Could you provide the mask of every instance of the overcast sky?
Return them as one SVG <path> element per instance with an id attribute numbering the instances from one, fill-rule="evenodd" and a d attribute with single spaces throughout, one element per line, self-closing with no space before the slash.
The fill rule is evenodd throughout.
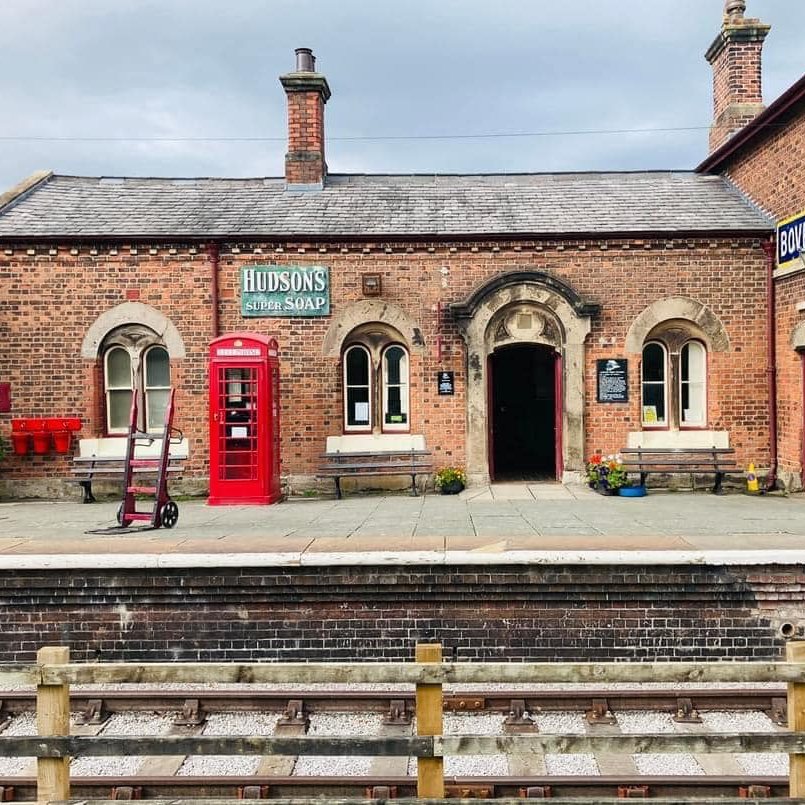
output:
<path id="1" fill-rule="evenodd" d="M 0 189 L 7 188 L 39 168 L 81 175 L 281 176 L 286 135 L 285 95 L 276 77 L 294 68 L 294 47 L 311 46 L 334 94 L 326 107 L 327 159 L 331 172 L 473 172 L 692 168 L 706 155 L 707 130 L 712 117 L 710 68 L 702 56 L 719 29 L 724 0 L 278 0 L 0 0 L 0 137 L 279 138 L 260 142 L 49 142 L 0 139 Z M 767 104 L 798 79 L 805 69 L 805 2 L 801 0 L 748 0 L 748 12 L 773 26 L 764 48 L 764 91 Z M 613 129 L 659 129 L 698 126 L 693 131 L 449 139 L 426 139 L 426 135 L 502 134 Z M 416 139 L 342 140 L 338 137 L 400 137 Z"/>

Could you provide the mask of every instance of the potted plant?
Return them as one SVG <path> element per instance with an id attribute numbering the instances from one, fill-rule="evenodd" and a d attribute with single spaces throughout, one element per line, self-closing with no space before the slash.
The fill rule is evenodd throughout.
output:
<path id="1" fill-rule="evenodd" d="M 466 482 L 466 476 L 463 470 L 457 467 L 445 467 L 436 472 L 435 477 L 435 487 L 443 494 L 456 494 L 460 492 L 464 489 Z"/>
<path id="2" fill-rule="evenodd" d="M 617 495 L 620 489 L 627 484 L 627 472 L 624 466 L 620 455 L 615 454 L 606 456 L 599 453 L 592 455 L 587 465 L 587 478 L 589 486 L 602 494 L 609 495 Z"/>

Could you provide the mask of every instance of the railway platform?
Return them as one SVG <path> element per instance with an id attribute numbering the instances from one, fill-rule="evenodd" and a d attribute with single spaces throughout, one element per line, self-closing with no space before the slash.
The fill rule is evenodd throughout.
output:
<path id="1" fill-rule="evenodd" d="M 805 495 L 777 496 L 716 495 L 656 490 L 643 499 L 603 497 L 583 486 L 551 484 L 503 484 L 469 489 L 456 496 L 354 495 L 342 500 L 292 499 L 273 506 L 209 507 L 201 500 L 181 501 L 179 522 L 174 529 L 116 529 L 117 501 L 87 505 L 58 502 L 9 502 L 0 504 L 0 567 L 99 568 L 195 566 L 272 565 L 472 564 L 477 565 L 566 563 L 573 564 L 623 563 L 628 564 L 805 564 Z"/>
<path id="2" fill-rule="evenodd" d="M 805 637 L 805 496 L 746 496 L 652 491 L 646 498 L 601 497 L 586 488 L 545 485 L 482 486 L 456 496 L 352 495 L 342 500 L 294 499 L 267 507 L 209 507 L 199 500 L 179 501 L 179 521 L 174 529 L 115 530 L 117 502 L 91 504 L 24 502 L 0 504 L 0 618 L 6 640 L 0 642 L 0 662 L 30 661 L 41 644 L 69 645 L 76 660 L 409 660 L 415 642 L 441 642 L 448 657 L 458 660 L 600 661 L 623 660 L 774 660 L 783 656 L 786 640 Z"/>

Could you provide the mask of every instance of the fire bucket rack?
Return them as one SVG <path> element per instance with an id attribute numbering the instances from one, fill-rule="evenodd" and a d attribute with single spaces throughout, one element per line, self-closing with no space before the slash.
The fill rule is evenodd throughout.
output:
<path id="1" fill-rule="evenodd" d="M 11 439 L 13 451 L 16 455 L 26 455 L 31 452 L 40 455 L 48 454 L 52 451 L 58 454 L 65 454 L 70 452 L 73 433 L 81 430 L 81 419 L 71 417 L 57 417 L 55 418 L 35 418 L 11 419 L 12 426 Z"/>

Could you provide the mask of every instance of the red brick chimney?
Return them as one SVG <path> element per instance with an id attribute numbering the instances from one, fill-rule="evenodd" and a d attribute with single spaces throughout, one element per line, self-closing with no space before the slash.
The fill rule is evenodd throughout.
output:
<path id="1" fill-rule="evenodd" d="M 296 71 L 279 77 L 288 98 L 288 150 L 285 160 L 285 175 L 288 190 L 322 189 L 327 171 L 325 159 L 324 106 L 331 94 L 326 78 L 315 72 L 315 58 L 309 48 L 296 48 Z"/>
<path id="2" fill-rule="evenodd" d="M 715 151 L 763 110 L 761 79 L 761 50 L 770 27 L 756 19 L 743 17 L 746 10 L 746 0 L 726 0 L 722 29 L 706 53 L 706 57 L 713 69 L 714 117 L 710 132 L 710 153 Z"/>

